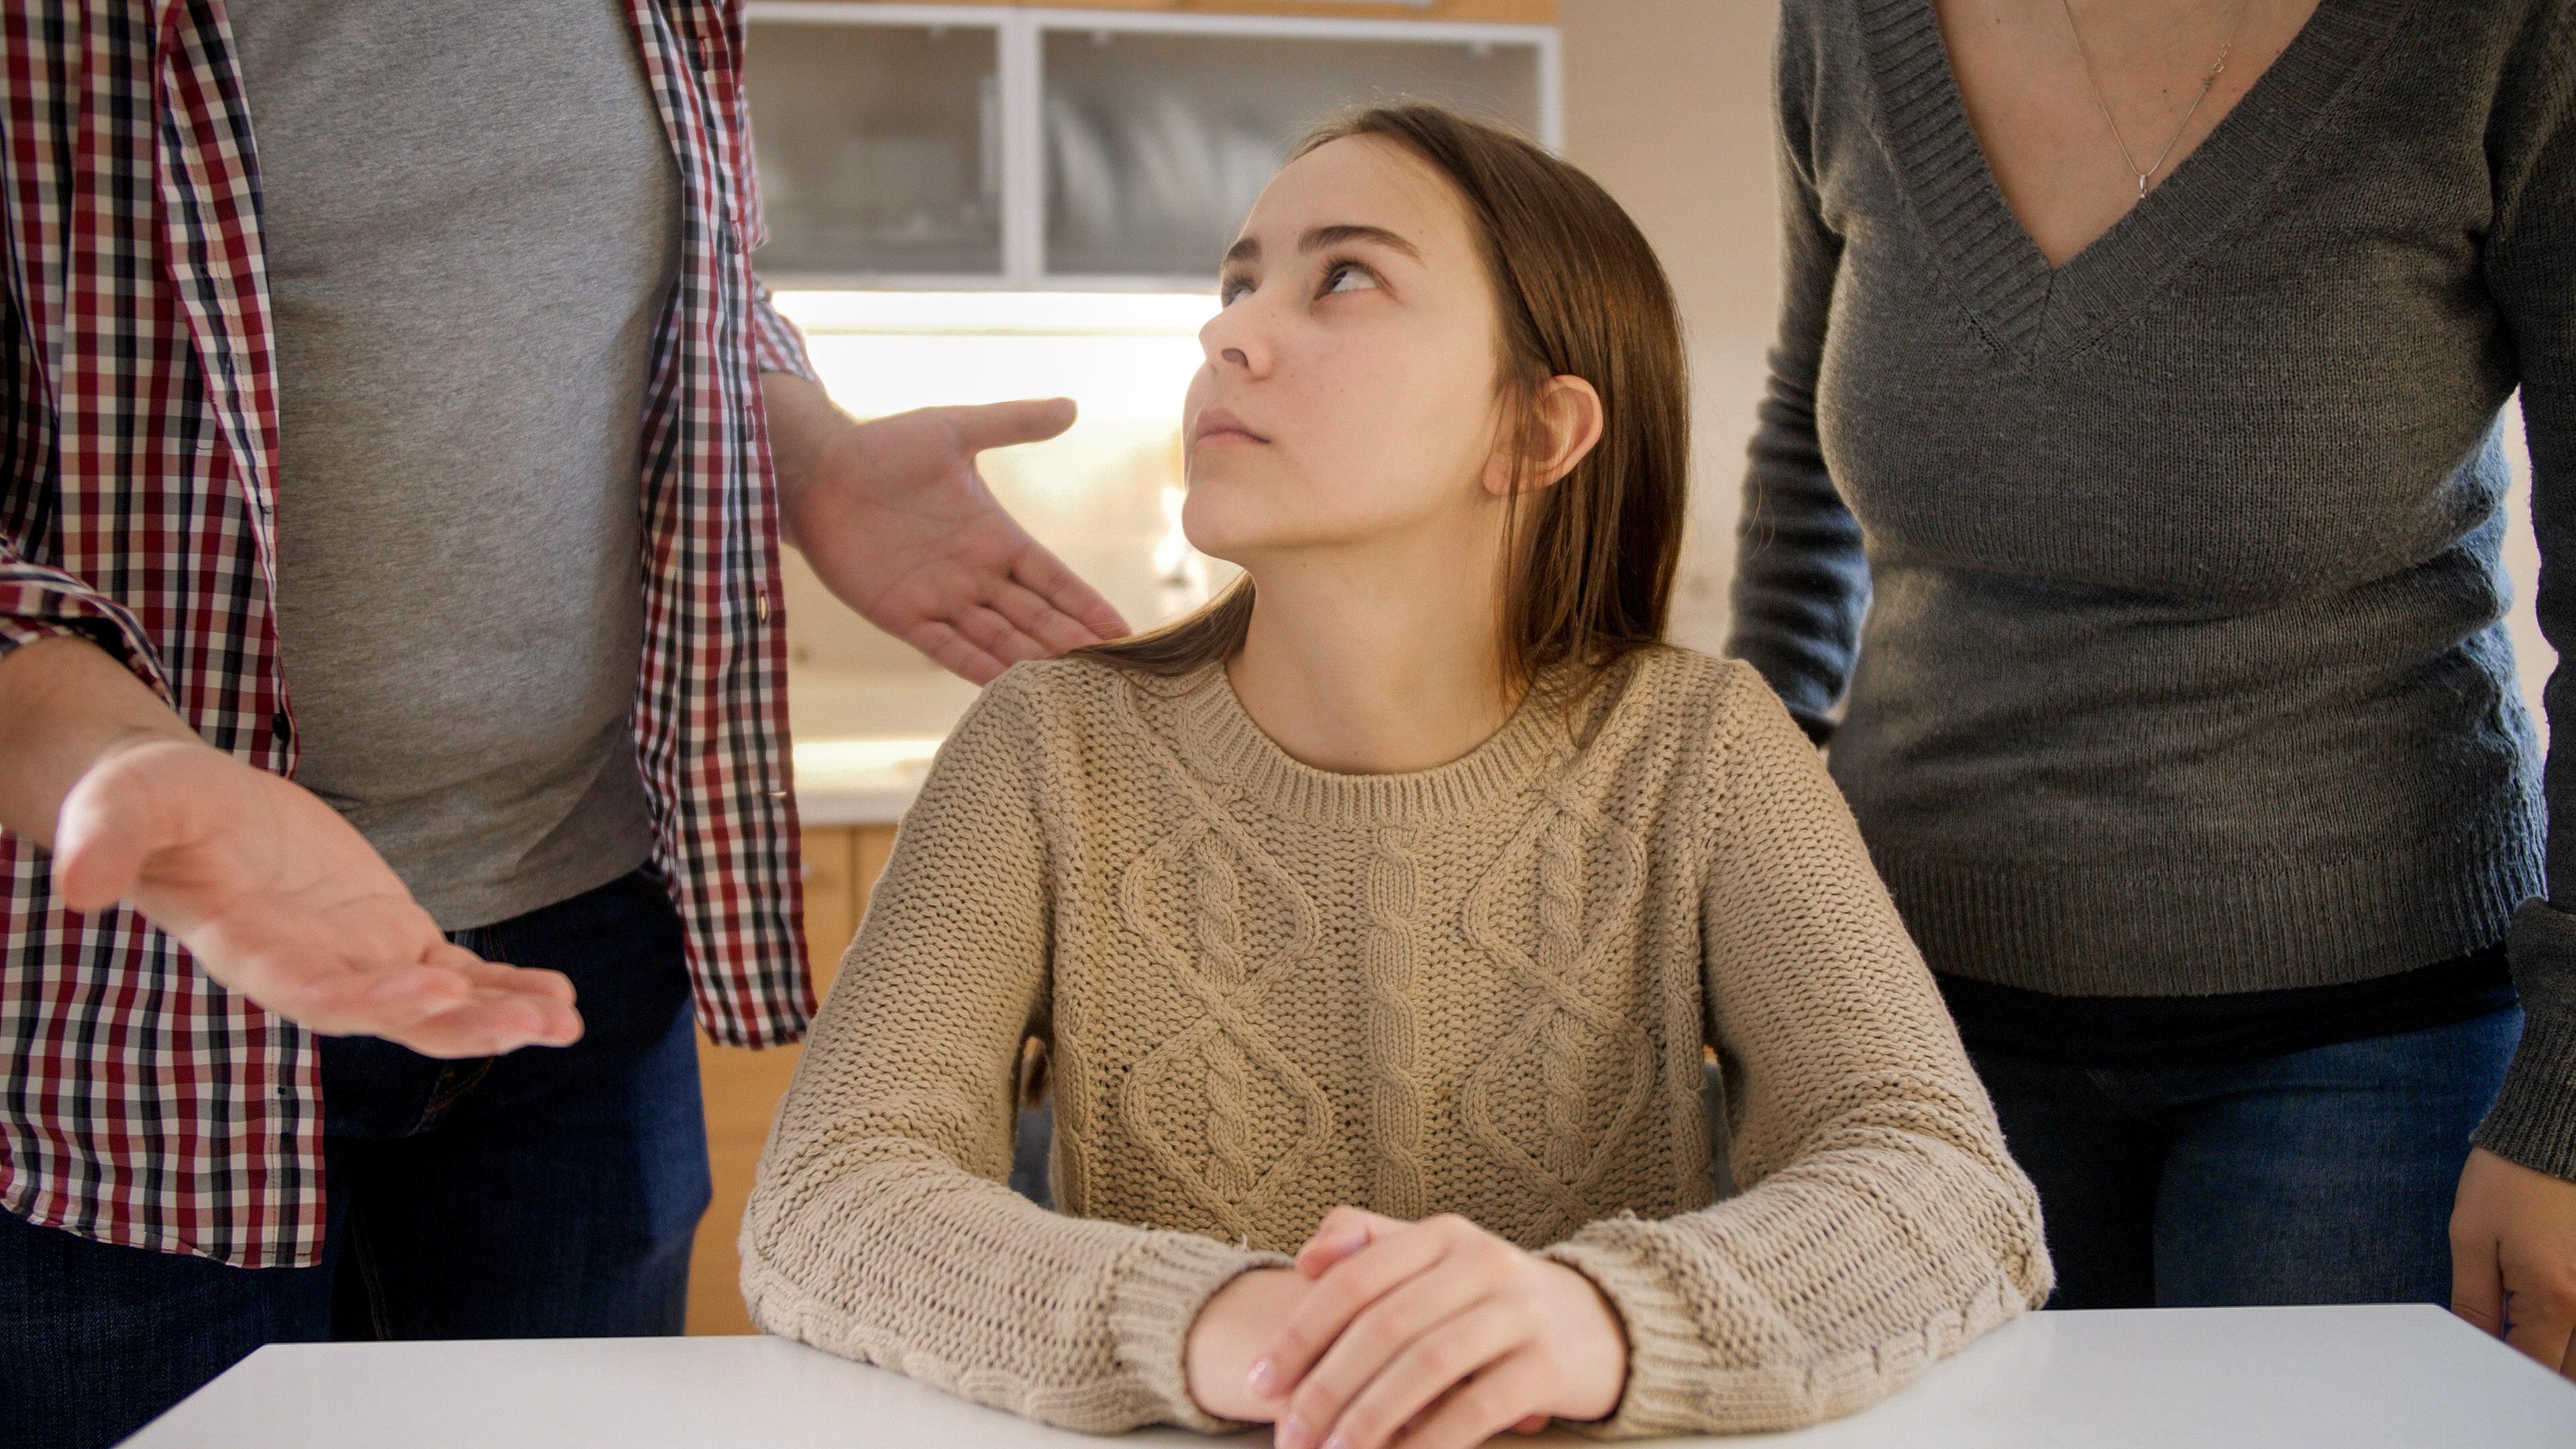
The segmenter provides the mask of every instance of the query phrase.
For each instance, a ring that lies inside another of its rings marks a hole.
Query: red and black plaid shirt
[[[274,633],[275,372],[252,131],[221,0],[70,0],[0,6],[0,117],[7,273],[0,350],[0,651],[70,631],[114,650],[212,745],[279,774],[297,762]],[[796,334],[770,310],[748,267],[759,219],[740,84],[740,0],[626,0],[632,24],[683,181],[680,278],[651,348],[641,467],[646,642],[633,723],[659,832],[658,860],[685,921],[699,1019],[719,1041],[760,1046],[795,1038],[812,1008],[801,951],[795,819],[783,735],[785,660],[774,507],[757,371],[809,372]],[[169,938],[126,909],[78,916],[51,899],[45,853],[0,833],[8,913],[0,946],[0,1202],[23,1218],[104,1241],[258,1267],[314,1263],[324,1226],[317,1057],[307,1033],[211,983]]]

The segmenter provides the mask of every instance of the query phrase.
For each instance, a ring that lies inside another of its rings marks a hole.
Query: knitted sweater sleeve
[[[2543,695],[2553,730],[2544,779],[2548,809],[2547,900],[2526,903],[2516,918],[2510,944],[2515,979],[2526,1015],[2523,1035],[2497,1102],[2475,1136],[2479,1146],[2535,1169],[2576,1181],[2576,668],[2576,496],[2576,3],[2538,0],[2497,98],[2489,144],[2497,206],[2484,253],[2487,288],[2508,324],[2533,468],[2532,515],[2542,563],[2535,607],[2540,628],[2562,657]]]
[[[1747,667],[1735,666],[1720,729],[1715,842],[1703,875],[1702,940],[1708,1028],[1723,1067],[1738,1197],[1658,1222],[1622,1217],[1594,1223],[1547,1253],[1592,1278],[1622,1315],[1630,1346],[1629,1382],[1620,1409],[1596,1430],[1606,1437],[1786,1429],[1850,1412],[1898,1388],[1978,1334],[2045,1300],[2052,1284],[2035,1191],[2007,1155],[1992,1109],[1831,781],[1786,712]]]
[[[1815,395],[1842,246],[1821,215],[1810,121],[1815,61],[1801,29],[1804,6],[1792,0],[1784,9],[1775,68],[1782,286],[1779,323],[1743,488],[1729,653],[1753,664],[1785,701],[1793,717],[1819,743],[1831,735],[1832,711],[1850,679],[1871,586],[1861,530],[1827,469],[1818,433]]]
[[[1195,1235],[1057,1216],[1009,1191],[1019,1046],[1043,1010],[1049,965],[1050,871],[1040,791],[1043,710],[1022,668],[990,687],[938,756],[812,1034],[765,1150],[740,1237],[743,1294],[757,1326],[849,1358],[889,1367],[962,1396],[1061,1427],[1104,1433],[1161,1421],[1220,1429],[1186,1393],[1180,1352],[1191,1320],[1214,1289],[1248,1268],[1285,1261]]]

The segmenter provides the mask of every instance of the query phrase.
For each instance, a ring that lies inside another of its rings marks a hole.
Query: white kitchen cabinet
[[[773,22],[754,20],[749,35],[748,85],[769,243],[757,254],[763,272],[784,275],[839,273],[1000,276],[1003,250],[999,59],[1001,32],[993,25]]]
[[[771,239],[755,259],[773,288],[1164,290],[1205,287],[1245,210],[1298,136],[1337,109],[1395,99],[1433,99],[1557,144],[1560,131],[1558,32],[1551,26],[992,7],[757,1],[748,6],[747,82]]]

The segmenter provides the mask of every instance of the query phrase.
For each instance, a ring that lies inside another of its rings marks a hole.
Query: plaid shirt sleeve
[[[819,384],[820,380],[811,363],[801,332],[776,311],[767,288],[755,278],[756,296],[754,335],[758,370],[788,373]]]
[[[29,564],[0,543],[0,658],[46,637],[81,637],[109,652],[166,701],[170,694],[169,684],[138,621],[118,603],[59,570]]]
[[[86,4],[0,6],[0,283],[0,651],[73,632],[120,653],[208,743],[260,768],[288,774],[296,762],[270,612],[275,395],[256,159],[230,35],[218,0],[86,0]],[[785,658],[774,497],[758,403],[761,368],[809,373],[800,340],[757,292],[745,239],[756,212],[739,84],[740,0],[624,0],[649,84],[682,172],[680,280],[650,350],[639,497],[647,557],[644,661],[634,718],[663,872],[683,920],[700,1024],[718,1041],[761,1046],[798,1037],[813,1007],[801,940],[798,841],[785,732]],[[112,1243],[261,1268],[317,1262],[325,1220],[319,1085],[310,1035],[214,985],[168,937],[127,909],[76,916],[51,897],[43,852],[0,830],[0,1205],[24,1219]]]

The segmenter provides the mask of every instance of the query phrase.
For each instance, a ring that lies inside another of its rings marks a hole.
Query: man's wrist
[[[167,742],[208,746],[118,659],[85,637],[65,635],[21,646],[0,659],[0,827],[50,848],[61,804],[78,782],[113,756],[148,743]]]
[[[846,439],[857,423],[836,405],[819,384],[790,372],[763,372],[764,412],[773,476],[776,481],[780,520],[788,542],[800,546],[796,521],[804,496],[825,467],[824,459]]]

